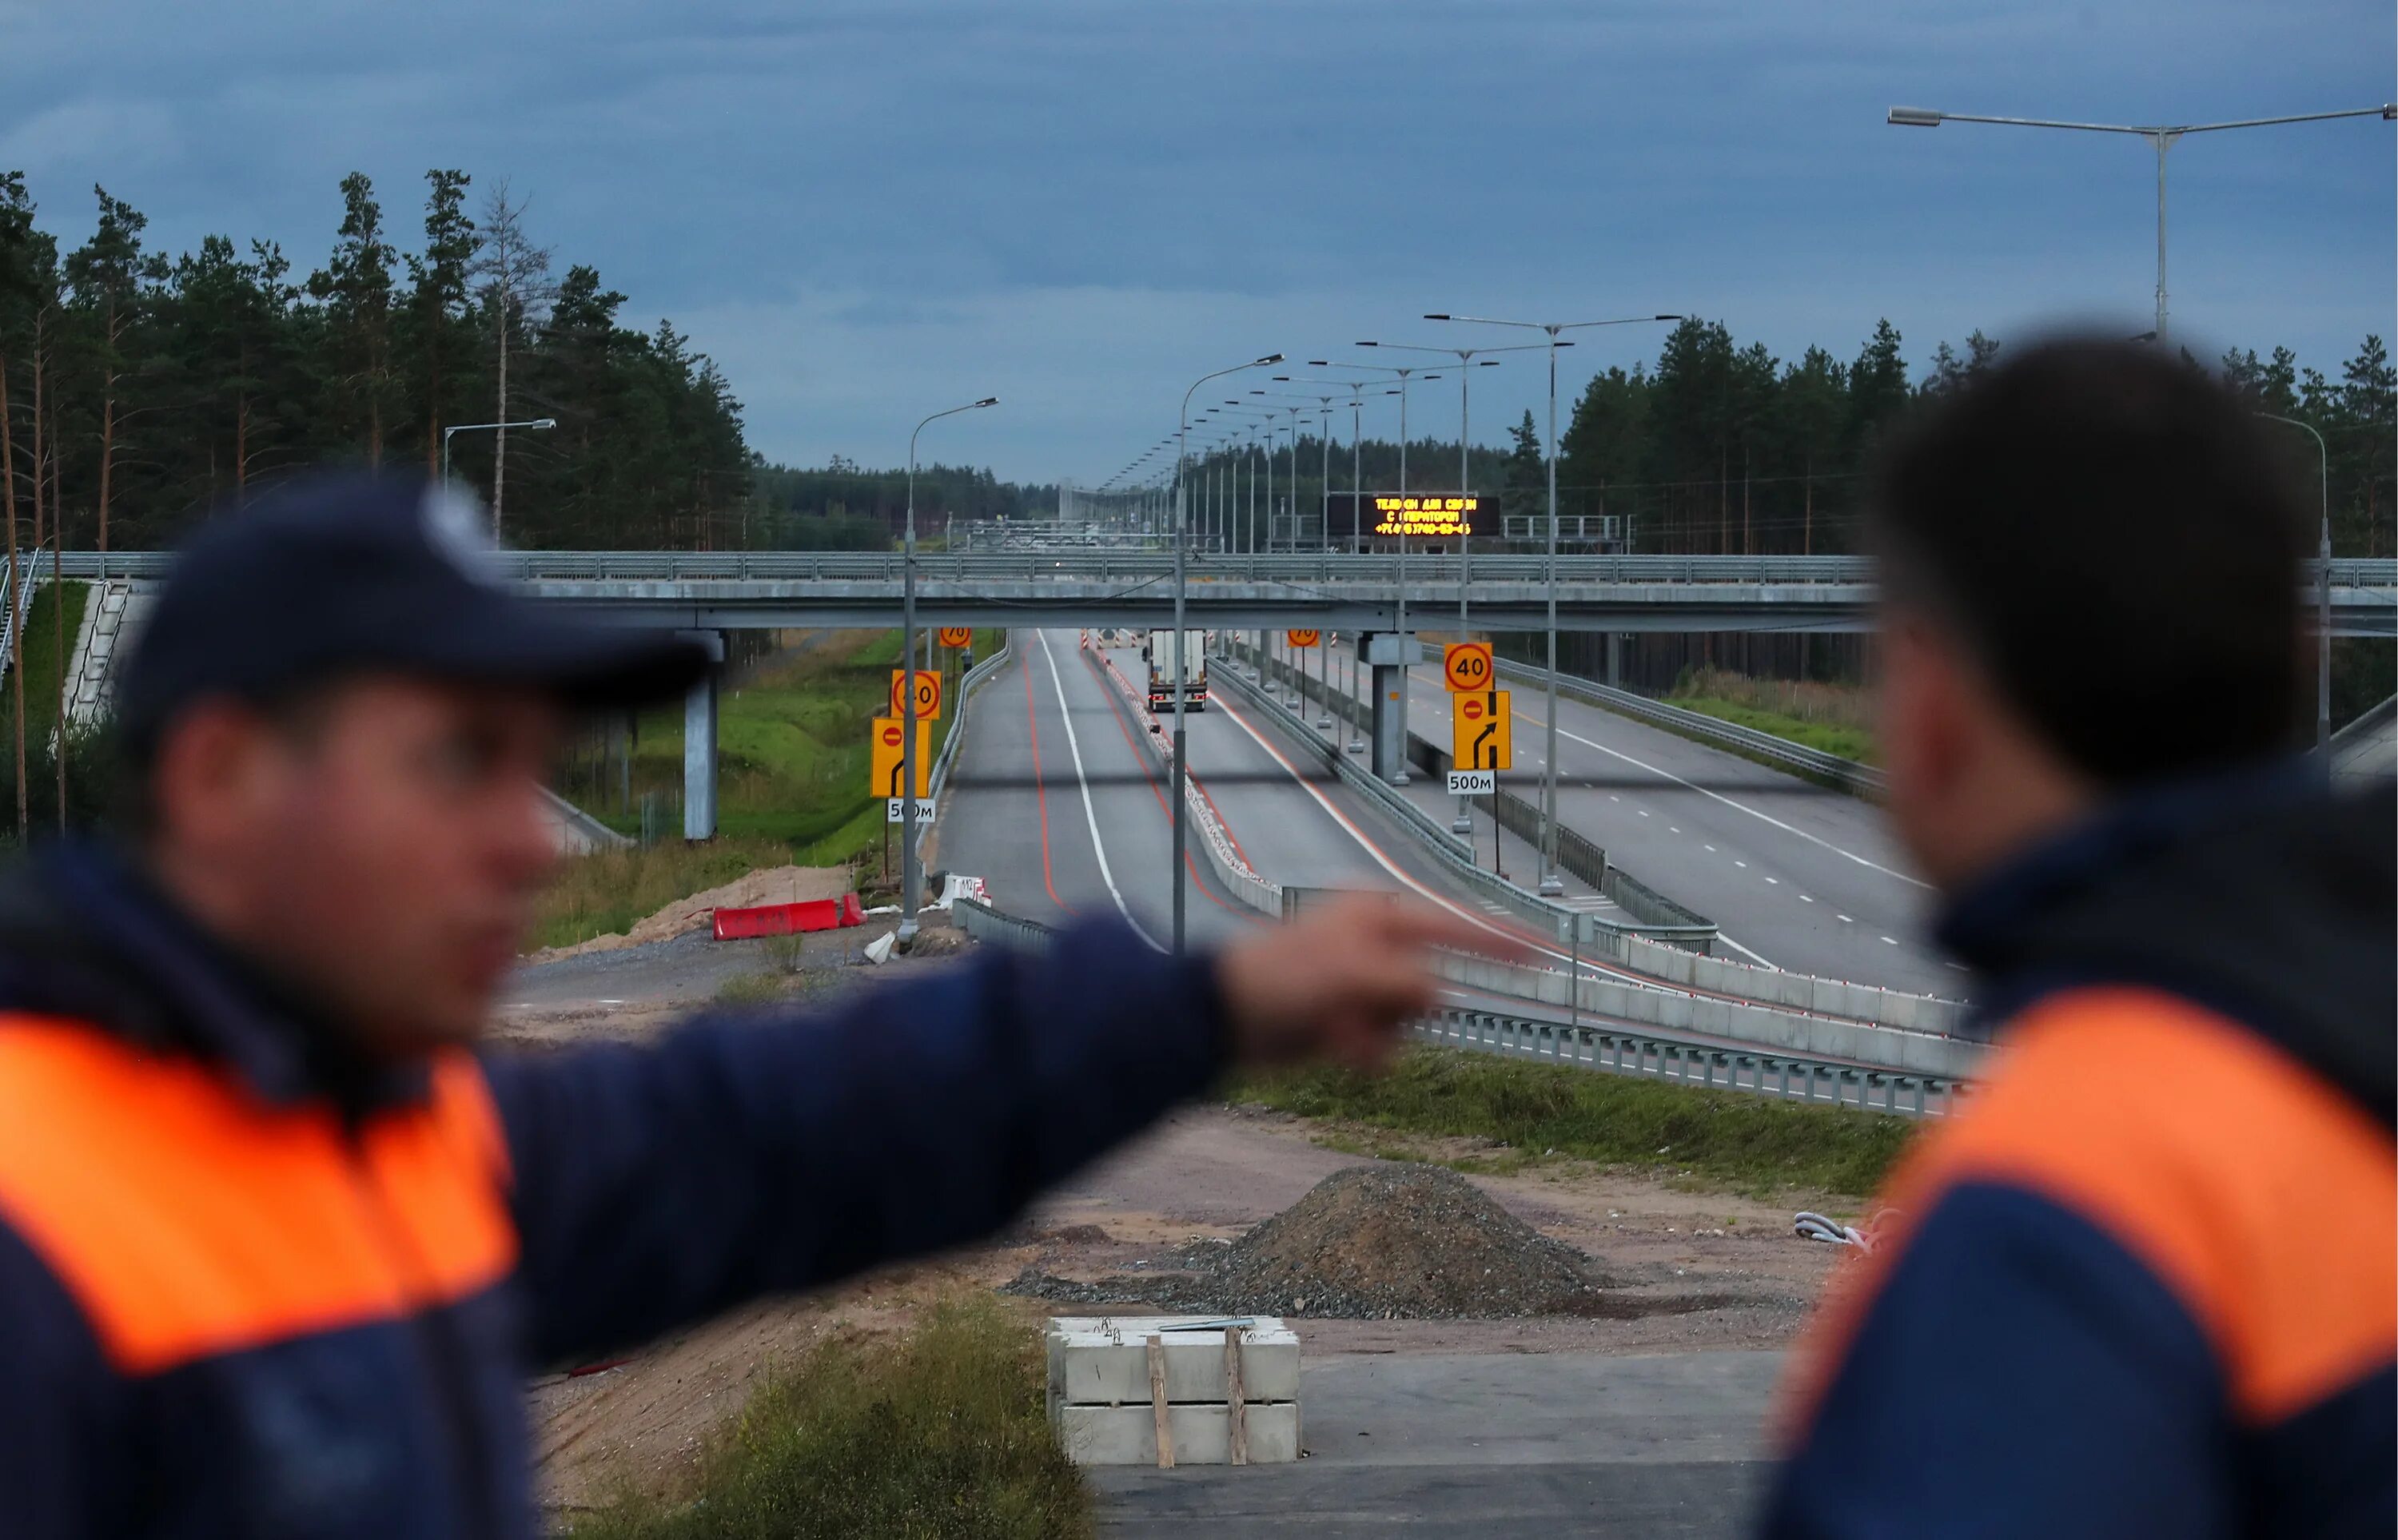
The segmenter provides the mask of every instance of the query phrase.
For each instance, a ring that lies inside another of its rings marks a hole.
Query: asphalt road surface
[[[1924,937],[1931,891],[1910,873],[1879,808],[1637,721],[1563,697],[1559,700],[1559,821],[1607,849],[1610,859],[1652,888],[1714,919],[1740,954],[1784,970],[1956,998],[1968,983],[1962,971],[1937,957]],[[1512,685],[1514,761],[1502,784],[1536,800],[1545,762],[1545,700],[1539,689]],[[1410,670],[1410,730],[1434,743],[1449,744],[1450,707],[1435,668]],[[1337,691],[1347,682],[1346,650],[1334,650],[1330,680]]]
[[[1122,914],[1160,945],[1171,939],[1170,806],[1163,763],[1143,745],[1151,719],[1107,679],[1099,654],[1081,647],[1075,631],[1017,631],[1010,664],[977,692],[933,855],[935,867],[985,878],[996,904],[1010,913],[1052,925],[1092,914]],[[1494,904],[1450,889],[1439,865],[1380,809],[1310,761],[1242,700],[1220,690],[1206,710],[1186,716],[1192,771],[1252,869],[1284,886],[1417,891],[1504,926]],[[1217,883],[1191,829],[1185,924],[1192,943],[1205,944],[1264,921]],[[1128,674],[1139,668],[1137,650],[1115,649],[1113,659]]]
[[[1310,1456],[1295,1465],[1239,1467],[1102,1467],[1089,1473],[1101,1494],[1104,1534],[1206,1536],[1208,1540],[1360,1540],[1389,1535],[1547,1540],[1562,1534],[1634,1537],[1729,1536],[1745,1533],[1770,1474],[1759,1436],[1781,1354],[1759,1352],[1690,1352],[1634,1358],[1585,1353],[1345,1356],[1304,1364],[1301,1384],[1302,1446]]]

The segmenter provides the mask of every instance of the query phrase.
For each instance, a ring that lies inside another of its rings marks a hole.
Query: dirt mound
[[[754,870],[729,883],[680,898],[635,923],[627,932],[606,934],[569,946],[540,949],[527,957],[529,962],[540,962],[668,940],[707,925],[713,910],[835,898],[851,891],[851,872],[847,866],[810,867],[785,865]]]
[[[1173,1309],[1369,1319],[1485,1319],[1609,1312],[1601,1279],[1582,1252],[1543,1236],[1453,1171],[1425,1164],[1381,1164],[1348,1168],[1325,1178],[1301,1199],[1233,1242],[1195,1245],[1157,1273],[1079,1282],[1026,1270],[1009,1291],[1078,1303],[1141,1298]]]
[[[1348,1316],[1511,1316],[1564,1312],[1592,1288],[1584,1258],[1577,1250],[1543,1237],[1454,1172],[1431,1165],[1353,1167],[1328,1176],[1295,1205],[1259,1225],[1222,1252],[1214,1272],[1221,1286],[1260,1302],[1247,1308]]]

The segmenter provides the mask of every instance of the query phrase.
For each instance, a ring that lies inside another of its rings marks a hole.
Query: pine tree
[[[424,216],[424,251],[406,257],[411,287],[404,316],[413,398],[420,402],[424,428],[424,448],[427,475],[438,471],[441,427],[457,395],[455,382],[467,352],[466,314],[470,268],[478,249],[478,232],[465,210],[465,194],[471,179],[461,169],[429,169],[424,175],[430,189]]]
[[[381,464],[386,417],[392,402],[392,302],[396,249],[384,240],[381,213],[367,175],[354,171],[341,182],[345,215],[327,267],[310,276],[307,293],[325,307],[335,363],[334,395],[344,405],[344,421],[353,432],[363,431],[368,462]]]

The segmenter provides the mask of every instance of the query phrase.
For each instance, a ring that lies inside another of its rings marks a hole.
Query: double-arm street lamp
[[[2398,120],[2398,102],[2375,107],[2203,124],[2135,126],[1956,114],[1917,107],[1891,106],[1885,121],[1892,126],[1934,127],[1944,123],[1968,123],[2062,129],[2139,136],[2149,140],[2154,147],[2157,166],[2157,253],[2154,337],[2161,345],[2167,341],[2166,189],[2166,154],[2178,139],[2189,134],[2357,117]]]
[[[995,395],[933,413],[916,424],[909,440],[908,497],[903,543],[902,744],[901,792],[903,853],[900,940],[911,940],[916,933],[921,884],[916,825],[917,798],[915,656],[916,645],[915,601],[916,523],[914,494],[917,471],[917,440],[924,426],[944,417],[997,406]]]
[[[1424,319],[1504,326],[1545,332],[1548,356],[1548,402],[1546,618],[1547,649],[1546,716],[1540,892],[1552,897],[1563,893],[1563,883],[1556,871],[1557,720],[1557,647],[1556,568],[1558,543],[1556,391],[1556,348],[1572,344],[1558,336],[1562,331],[1651,322],[1679,322],[1684,316],[1665,314],[1572,323],[1549,323],[1428,313]]]
[[[1186,704],[1190,663],[1185,627],[1186,568],[1181,530],[1188,496],[1185,474],[1192,396],[1200,385],[1244,370],[1281,363],[1283,355],[1277,353],[1204,375],[1192,383],[1181,401],[1175,476],[1178,529],[1174,548],[1173,674],[1174,706],[1172,793],[1173,949],[1178,956],[1185,950],[1187,875],[1186,846],[1187,802]]]

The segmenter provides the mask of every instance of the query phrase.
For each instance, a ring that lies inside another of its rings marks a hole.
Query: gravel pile
[[[1170,1310],[1370,1319],[1480,1319],[1602,1313],[1599,1279],[1582,1252],[1539,1234],[1454,1172],[1425,1165],[1387,1164],[1348,1168],[1327,1178],[1300,1201],[1230,1244],[1203,1244],[1161,1261],[1167,1270],[1081,1282],[1028,1270],[1008,1286],[1009,1292],[1085,1306],[1142,1299]]]

